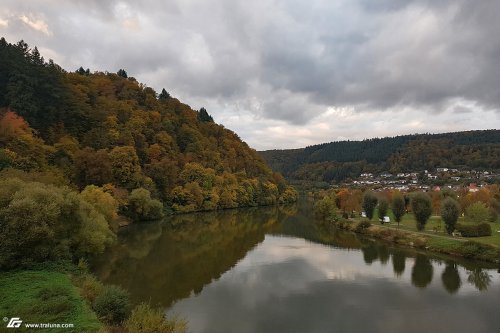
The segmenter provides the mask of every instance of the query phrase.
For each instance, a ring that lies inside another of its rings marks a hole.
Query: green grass
[[[7,329],[4,321],[0,319],[0,332],[23,332],[27,331],[46,332],[96,332],[100,329],[101,325],[93,312],[79,294],[77,288],[72,284],[69,274],[60,272],[43,270],[37,271],[30,270],[26,271],[11,271],[0,274],[0,318],[5,318],[20,317],[24,323],[73,323],[75,328],[43,329],[28,330],[24,328],[16,329]]]
[[[489,222],[492,228],[492,236],[466,238],[449,236],[446,232],[445,225],[439,216],[432,215],[428,221],[423,232],[420,232],[427,235],[447,237],[451,239],[460,239],[469,240],[498,247],[500,247],[500,233],[496,231],[500,231],[500,222],[499,218],[494,224]],[[405,214],[400,223],[399,229],[409,231],[418,232],[416,228],[416,222],[413,214]],[[395,221],[394,216],[391,210],[389,210],[387,215],[391,218],[391,224],[384,224],[385,227],[398,228],[397,224]],[[375,225],[379,224],[376,209],[373,218],[370,222]],[[460,217],[458,223],[468,223],[464,217]]]

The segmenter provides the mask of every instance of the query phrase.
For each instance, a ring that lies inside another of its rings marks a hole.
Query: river
[[[254,208],[190,214],[172,217],[160,223],[134,224],[120,231],[118,243],[94,263],[94,271],[103,282],[119,285],[130,291],[133,303],[145,301],[164,308],[168,315],[174,315],[188,320],[189,332],[242,332],[301,332],[500,332],[500,276],[498,268],[489,265],[400,248],[340,231],[312,219],[311,203],[304,199],[295,206]]]

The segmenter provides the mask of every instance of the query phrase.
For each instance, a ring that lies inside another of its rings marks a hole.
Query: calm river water
[[[96,274],[105,282],[120,285],[129,290],[135,303],[146,301],[164,308],[169,315],[175,315],[187,319],[190,332],[260,332],[420,332],[500,332],[500,275],[498,269],[487,265],[397,248],[383,243],[338,231],[314,221],[311,210],[311,204],[304,200],[297,206],[232,210],[213,213],[198,213],[173,217],[161,223],[132,225],[120,232],[118,244],[107,252],[94,266]]]

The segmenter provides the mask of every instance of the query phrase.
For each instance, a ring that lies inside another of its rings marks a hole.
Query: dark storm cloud
[[[52,58],[70,70],[83,66],[96,70],[114,71],[123,67],[133,76],[157,89],[163,87],[195,107],[209,105],[217,119],[228,120],[236,113],[249,113],[258,121],[273,120],[292,125],[308,124],[317,117],[327,114],[329,108],[353,108],[357,113],[404,109],[425,117],[459,107],[455,104],[459,101],[472,111],[493,110],[497,116],[500,104],[500,41],[498,37],[500,1],[433,1],[429,0],[395,1],[344,0],[286,1],[127,1],[21,1],[5,0],[0,10],[0,33],[11,42],[23,38],[32,45],[38,45],[46,58]],[[236,122],[239,131],[248,132],[248,128],[238,127],[242,119]],[[498,116],[492,125],[498,128]]]

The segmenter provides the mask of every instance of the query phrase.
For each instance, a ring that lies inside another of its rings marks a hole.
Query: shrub
[[[367,217],[370,221],[373,218],[374,210],[376,206],[378,201],[376,196],[373,192],[369,191],[366,191],[363,197],[363,202],[362,206],[364,211],[365,211]]]
[[[413,213],[414,213],[417,225],[417,230],[421,231],[424,230],[426,224],[428,220],[432,213],[432,205],[430,197],[426,193],[421,192],[414,194],[411,200],[411,205]]]
[[[118,324],[124,321],[128,316],[130,312],[130,307],[129,294],[123,289],[117,286],[106,286],[100,294],[94,299],[93,308],[100,319],[111,324]]]
[[[475,202],[466,209],[465,214],[468,221],[476,223],[480,223],[485,222],[488,220],[489,214],[488,208],[486,206],[483,202]]]
[[[371,225],[371,223],[370,222],[366,220],[362,220],[356,225],[355,230],[356,232],[361,233],[366,229],[370,227]]]
[[[166,320],[163,311],[151,308],[148,304],[142,303],[132,310],[130,317],[126,321],[124,325],[128,333],[182,333],[186,332],[186,322],[182,320]]]
[[[441,215],[442,219],[445,223],[448,234],[450,234],[454,231],[456,223],[458,219],[460,210],[458,202],[450,197],[447,197],[443,202],[441,206]]]
[[[459,223],[456,225],[456,229],[460,232],[463,237],[474,237],[491,236],[492,232],[491,225],[487,223],[473,224],[463,224]]]
[[[129,198],[129,212],[132,217],[137,220],[155,220],[160,219],[164,216],[163,211],[163,204],[158,200],[152,199],[149,191],[143,188],[137,188],[132,191]]]
[[[84,298],[91,304],[93,304],[98,295],[102,293],[104,288],[103,284],[93,276],[86,274],[83,278],[79,284],[80,288],[80,295]]]
[[[388,199],[382,198],[378,200],[378,216],[382,224],[384,222],[384,218],[386,215],[388,210],[389,204],[387,200]]]

